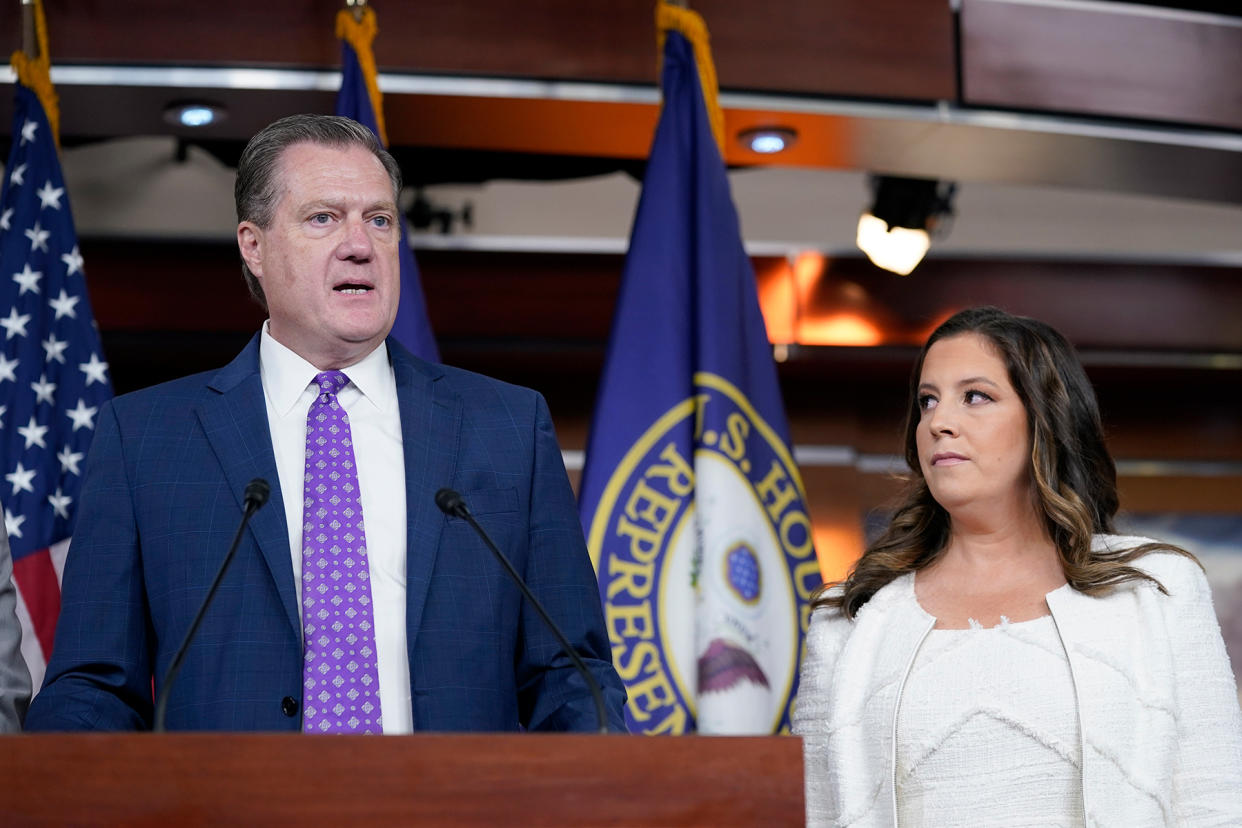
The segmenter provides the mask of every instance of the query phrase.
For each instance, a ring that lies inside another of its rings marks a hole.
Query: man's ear
[[[263,275],[262,263],[263,241],[263,233],[261,228],[249,221],[242,221],[237,228],[237,238],[240,254],[250,271],[257,278],[261,280]]]

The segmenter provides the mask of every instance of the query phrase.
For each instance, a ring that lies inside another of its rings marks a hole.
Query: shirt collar
[[[395,402],[396,398],[394,373],[391,366],[386,341],[382,343],[360,361],[344,370],[351,382],[371,404],[381,411],[388,411]]]
[[[264,322],[261,333],[260,350],[260,370],[262,383],[277,413],[284,417],[290,412],[320,370],[274,338],[269,333],[269,321]],[[361,361],[343,370],[363,397],[381,410],[387,410],[395,399],[395,379],[388,357],[387,344],[383,342]]]

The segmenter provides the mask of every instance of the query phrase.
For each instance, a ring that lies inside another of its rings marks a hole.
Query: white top
[[[898,709],[896,787],[900,826],[1082,826],[1081,785],[1081,746],[1073,680],[1069,663],[1051,615],[1030,621],[1002,624],[992,629],[932,630],[918,651]]]
[[[406,631],[406,515],[404,457],[396,384],[384,343],[361,361],[343,371],[351,381],[337,395],[349,418],[359,482],[374,612],[379,690],[384,734],[412,733],[412,709]],[[321,371],[271,337],[265,321],[260,342],[260,372],[288,530],[294,580],[301,614],[303,493],[307,413],[318,391],[311,381]]]

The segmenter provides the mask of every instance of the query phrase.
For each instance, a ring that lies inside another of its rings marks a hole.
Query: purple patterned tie
[[[340,370],[318,373],[314,380],[320,391],[308,412],[304,493],[302,590],[304,644],[304,733],[382,733],[369,571],[357,476],[348,417],[336,395],[350,380]]]

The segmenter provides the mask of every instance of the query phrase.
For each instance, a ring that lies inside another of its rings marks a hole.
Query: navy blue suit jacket
[[[156,691],[237,529],[245,486],[255,476],[272,482],[271,500],[254,517],[184,663],[167,708],[168,729],[300,730],[302,646],[284,505],[278,481],[260,378],[258,337],[227,367],[118,397],[102,409],[85,474],[73,540],[64,572],[61,616],[46,679],[25,722],[30,730],[144,729],[153,722],[152,677]],[[388,346],[397,384],[405,466],[407,510],[407,635],[414,728],[422,730],[594,729],[597,723],[589,692],[537,615],[466,523],[440,514],[433,497],[440,487],[454,487],[564,630],[603,687],[612,727],[624,731],[624,691],[613,668],[597,586],[546,406],[540,394],[480,376],[418,360],[390,339]]]

